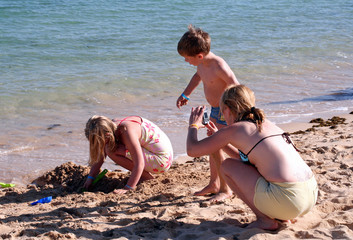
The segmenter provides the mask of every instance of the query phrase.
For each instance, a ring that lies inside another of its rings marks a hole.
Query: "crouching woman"
[[[256,215],[257,220],[247,226],[270,230],[278,229],[278,220],[292,220],[309,212],[315,205],[318,193],[317,183],[311,170],[301,157],[287,133],[265,118],[264,112],[260,109],[255,107],[255,95],[247,86],[240,85],[230,87],[224,92],[220,103],[221,109],[228,126],[219,130],[211,122],[207,125],[209,137],[201,140],[197,139],[197,131],[202,125],[203,107],[193,108],[190,115],[187,142],[187,152],[189,156],[195,157],[209,154],[220,149],[225,150],[230,157],[223,161],[220,171],[227,183],[234,193],[246,203]]]

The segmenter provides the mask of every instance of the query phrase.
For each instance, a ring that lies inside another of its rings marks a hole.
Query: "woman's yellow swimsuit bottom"
[[[255,188],[254,203],[257,209],[269,217],[274,219],[285,220],[290,220],[308,213],[314,206],[317,200],[318,190],[317,183],[313,175],[310,179],[303,182],[285,182],[281,183],[273,182],[269,182],[262,177],[258,178]]]

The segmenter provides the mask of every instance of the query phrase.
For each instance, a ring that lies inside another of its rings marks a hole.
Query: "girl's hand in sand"
[[[119,195],[123,195],[124,194],[128,191],[130,190],[122,189],[116,189],[112,192]]]
[[[206,106],[199,106],[195,108],[193,107],[191,110],[191,112],[189,120],[189,125],[197,125],[199,129],[200,128],[205,126],[202,123],[202,119],[205,107]]]
[[[211,121],[206,125],[205,125],[207,129],[207,136],[211,136],[212,135],[216,132],[218,131],[218,129],[215,124]]]
[[[89,189],[89,188],[91,185],[93,181],[93,179],[87,178],[87,179],[84,184],[83,188],[85,189]]]

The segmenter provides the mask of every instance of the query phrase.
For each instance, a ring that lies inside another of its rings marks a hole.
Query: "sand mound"
[[[37,187],[41,189],[58,188],[59,191],[71,193],[76,192],[82,192],[82,187],[87,178],[90,168],[85,166],[80,166],[75,164],[71,162],[69,162],[57,167],[53,170],[46,173],[42,176],[34,180],[33,184],[37,185]],[[113,172],[107,173],[99,182],[99,184],[96,184],[89,189],[89,191],[94,192],[100,191],[101,192],[108,193],[112,192],[115,188],[122,188],[126,183],[128,179],[127,173],[123,173],[117,170]]]

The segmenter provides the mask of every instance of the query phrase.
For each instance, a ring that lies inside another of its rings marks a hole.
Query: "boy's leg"
[[[220,188],[220,183],[216,169],[215,164],[212,158],[212,155],[209,156],[210,172],[210,180],[208,185],[201,190],[194,193],[194,195],[198,196],[202,196],[210,194],[215,194],[219,192]]]
[[[243,163],[239,160],[228,158],[223,163],[221,167],[221,172],[230,188],[234,191],[234,193],[248,205],[255,214],[257,218],[257,220],[248,225],[248,228],[259,228],[269,230],[274,230],[278,228],[278,222],[275,220],[270,218],[257,209],[254,204],[253,200],[255,193],[255,188],[258,178],[262,176],[260,174],[255,167]]]
[[[220,150],[210,155],[209,154],[210,170],[210,181],[208,185],[200,191],[194,193],[198,196],[203,196],[209,194],[217,194],[211,198],[211,201],[220,201],[229,197],[233,194],[231,190],[226,183],[224,179],[220,174],[220,169],[221,165],[224,160],[223,150]],[[225,126],[216,122],[216,119],[215,119],[211,117],[211,121],[213,121],[218,129],[219,129]]]

